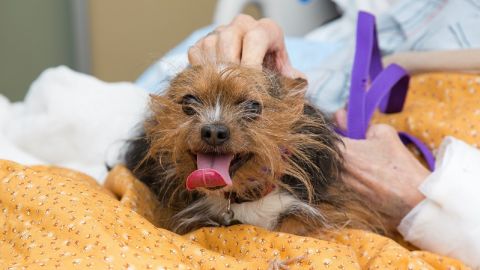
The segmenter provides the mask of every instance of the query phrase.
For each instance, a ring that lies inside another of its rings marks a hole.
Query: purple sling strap
[[[348,137],[354,139],[365,139],[365,135],[372,116],[377,108],[384,113],[394,113],[402,111],[409,83],[409,77],[406,71],[401,67],[395,64],[390,65],[384,69],[381,60],[380,50],[379,50],[374,16],[365,12],[359,12],[358,17],[357,26],[355,56],[352,71],[348,109],[348,128],[346,132],[342,132]],[[400,138],[404,144],[414,144],[423,156],[429,167],[433,172],[435,163],[434,156],[427,146],[418,139],[411,135],[404,132],[399,132]]]

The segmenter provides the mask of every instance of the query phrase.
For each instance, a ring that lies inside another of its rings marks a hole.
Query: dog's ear
[[[285,77],[282,78],[283,84],[283,88],[287,91],[306,91],[308,84],[307,80],[303,78],[297,78],[293,79]]]
[[[279,75],[272,81],[271,80],[270,95],[277,98],[282,99],[288,95],[290,96],[295,95],[300,95],[303,97],[307,88],[308,84],[307,80],[302,78],[297,78],[293,79]]]

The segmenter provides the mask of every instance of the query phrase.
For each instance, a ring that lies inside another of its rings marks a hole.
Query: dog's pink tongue
[[[188,190],[192,190],[201,187],[214,187],[232,185],[232,181],[229,172],[230,163],[233,159],[233,155],[215,155],[197,154],[197,170],[194,171],[187,177],[186,186]]]

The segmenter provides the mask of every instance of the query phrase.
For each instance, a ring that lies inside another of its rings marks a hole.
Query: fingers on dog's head
[[[264,58],[267,54],[267,52],[276,52],[283,49],[283,32],[277,24],[270,19],[261,19],[255,26],[246,33],[243,40],[242,53],[242,57],[241,61],[242,65],[246,65],[254,67],[261,67],[263,63]]]
[[[190,47],[188,51],[188,59],[190,64],[194,66],[199,65],[203,65],[201,64],[205,63],[205,58],[203,54],[202,50],[199,44],[197,42],[197,44]]]
[[[253,26],[257,22],[252,16],[245,14],[240,14],[236,16],[229,25],[230,26],[234,26],[244,30],[245,31]]]
[[[238,64],[240,63],[242,40],[242,30],[237,27],[228,27],[218,33],[218,38],[216,46],[217,54],[218,61],[226,63],[231,63]]]

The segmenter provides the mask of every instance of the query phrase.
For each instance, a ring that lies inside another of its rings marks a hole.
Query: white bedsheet
[[[133,84],[125,82],[117,83],[107,83],[90,76],[75,72],[66,67],[62,66],[45,70],[32,84],[23,102],[10,103],[4,96],[0,95],[0,158],[12,160],[25,164],[53,164],[78,170],[86,173],[103,182],[106,171],[105,163],[112,164],[116,162],[126,139],[134,135],[134,129],[145,115],[148,99],[148,95],[144,90]]]

